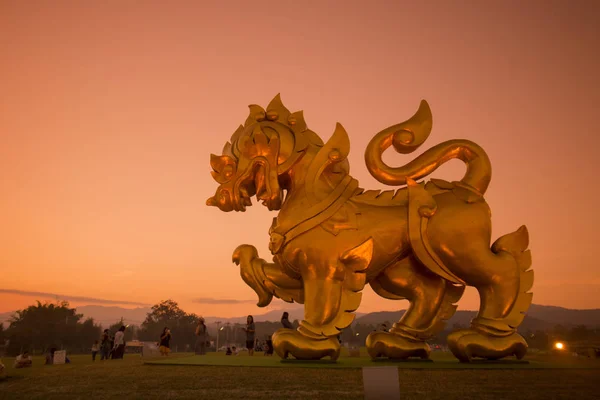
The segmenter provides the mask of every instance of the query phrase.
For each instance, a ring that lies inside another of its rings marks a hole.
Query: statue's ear
[[[296,135],[305,131],[308,129],[305,120],[304,121],[303,111],[299,111],[292,113],[288,119],[288,125],[290,125],[293,131]]]
[[[306,183],[307,194],[316,198],[315,185],[325,171],[330,170],[332,166],[347,164],[347,159],[350,149],[350,141],[347,133],[341,124],[337,123],[336,128],[332,136],[327,142],[319,151],[311,163],[307,172]]]

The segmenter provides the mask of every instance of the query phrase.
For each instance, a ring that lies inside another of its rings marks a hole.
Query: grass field
[[[215,365],[207,366],[165,365],[145,365],[139,355],[126,355],[124,360],[113,360],[91,363],[91,356],[72,356],[70,365],[44,366],[42,357],[35,357],[33,368],[16,370],[7,364],[8,376],[0,379],[0,399],[172,399],[177,398],[226,400],[231,399],[363,399],[362,374],[359,364],[371,365],[366,358],[341,358],[340,362],[356,363],[352,368],[327,368],[331,364],[314,365],[308,369],[307,365],[283,364],[275,357],[256,355],[251,359],[246,355],[232,357],[207,355]],[[466,369],[443,367],[438,365],[451,363],[449,355],[436,355],[436,363],[419,363],[418,370],[406,363],[398,364],[402,399],[593,399],[600,398],[600,360],[588,360],[569,357],[533,357],[528,365],[507,365],[477,366]],[[188,354],[174,354],[168,359],[183,361],[196,358]],[[240,366],[216,365],[230,363],[234,357]],[[545,364],[554,366],[550,368],[537,369]],[[243,366],[253,364],[260,366]]]
[[[361,349],[361,357],[344,357],[344,351],[337,362],[333,363],[327,358],[322,361],[305,361],[287,360],[283,362],[276,356],[269,357],[259,356],[250,357],[245,354],[238,356],[225,356],[221,353],[217,354],[213,353],[205,356],[196,356],[192,355],[169,357],[160,357],[144,361],[146,365],[164,366],[168,365],[175,366],[179,365],[186,366],[233,366],[287,368],[333,368],[337,369],[360,368],[374,366],[395,366],[401,369],[568,369],[575,368],[579,369],[600,368],[600,361],[595,361],[568,356],[564,357],[530,356],[528,360],[521,362],[511,359],[495,362],[475,363],[460,363],[450,352],[436,352],[432,353],[433,362],[425,362],[420,360],[402,361],[391,361],[384,359],[374,362],[367,356],[366,349]]]

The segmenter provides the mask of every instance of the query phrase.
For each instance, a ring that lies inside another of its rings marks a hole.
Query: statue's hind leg
[[[465,280],[477,288],[481,299],[480,311],[471,323],[471,327],[453,332],[448,337],[448,345],[455,356],[462,361],[469,361],[473,358],[498,359],[513,355],[520,359],[526,354],[527,344],[523,337],[517,333],[517,328],[521,323],[532,300],[532,293],[528,293],[533,283],[533,271],[527,271],[531,265],[531,256],[528,250],[528,233],[524,226],[515,232],[502,236],[493,244],[492,249],[480,252],[470,248],[470,265],[479,265],[481,268],[473,268],[472,276],[465,276]]]
[[[393,299],[407,299],[410,303],[408,310],[389,332],[374,332],[369,335],[366,342],[368,351],[372,359],[382,356],[395,359],[402,359],[412,357],[429,358],[430,349],[426,341],[430,339],[443,330],[446,321],[455,313],[456,307],[455,303],[459,300],[464,291],[464,286],[457,286],[431,273],[412,256],[399,261],[387,268],[370,283],[375,292],[383,297]]]

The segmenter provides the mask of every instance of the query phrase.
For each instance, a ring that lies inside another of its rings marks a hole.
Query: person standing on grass
[[[46,356],[45,364],[48,365],[52,365],[54,361],[54,354],[56,350],[57,349],[53,347],[49,349],[49,351]]]
[[[100,346],[99,347],[99,342],[100,341],[96,340],[93,345],[91,351],[92,349],[92,360],[95,361],[97,353],[98,353]]]
[[[273,354],[272,336],[268,336],[265,342],[265,351],[264,355],[267,356],[272,356]]]
[[[125,341],[124,334],[126,327],[122,325],[115,335],[114,339],[113,358],[114,359],[122,359],[124,355],[125,347]]]
[[[115,342],[114,340],[114,336],[109,334],[110,349],[109,354],[109,358],[113,359],[114,358],[114,353],[115,345],[114,347]]]
[[[100,350],[101,356],[101,360],[109,359],[109,355],[111,348],[110,340],[109,331],[108,329],[105,329],[101,337]]]
[[[166,356],[170,353],[170,347],[171,333],[168,327],[165,327],[161,335],[159,344],[159,348],[161,355]]]
[[[252,356],[254,352],[255,329],[255,325],[254,322],[253,317],[252,315],[248,315],[247,320],[247,327],[242,329],[246,332],[246,346],[248,350],[249,355]]]
[[[207,332],[207,328],[205,324],[205,321],[203,317],[199,317],[198,324],[196,328],[195,334],[197,337],[195,347],[195,355],[205,355],[206,353]]]
[[[284,328],[291,329],[293,329],[293,325],[292,324],[289,320],[289,316],[288,312],[284,312],[281,318],[281,322]]]

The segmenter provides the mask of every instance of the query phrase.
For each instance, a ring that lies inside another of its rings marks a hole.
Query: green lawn
[[[27,369],[13,369],[7,358],[3,360],[8,369],[8,376],[0,380],[0,399],[172,399],[177,398],[226,400],[231,399],[363,399],[361,364],[374,365],[365,358],[340,358],[340,363],[355,363],[355,368],[309,368],[305,365],[283,364],[275,357],[241,355],[236,357],[210,354],[206,357],[215,363],[238,362],[246,365],[253,363],[259,366],[203,366],[167,365],[155,366],[145,365],[139,355],[126,355],[124,360],[113,360],[91,363],[91,356],[72,356],[72,365],[44,366],[42,357],[34,357],[34,367]],[[468,369],[438,368],[437,364],[457,364],[450,360],[450,355],[436,354],[436,363],[418,363],[429,367],[415,369],[404,364],[398,366],[402,399],[571,399],[594,399],[600,392],[600,360],[585,360],[569,357],[533,357],[527,368],[517,365],[494,365],[492,369],[477,367]],[[563,365],[564,369],[537,369],[532,367],[535,363],[544,364]],[[197,357],[186,354],[174,354],[168,360],[191,360]],[[325,367],[331,364],[317,365]]]
[[[349,357],[342,355],[335,364],[328,359],[321,361],[305,361],[287,360],[283,361],[277,356],[267,357],[260,355],[249,357],[246,352],[236,356],[226,356],[222,353],[210,353],[205,356],[196,356],[192,354],[187,355],[183,354],[173,357],[160,357],[145,361],[145,365],[160,366],[174,366],[178,365],[193,366],[231,366],[290,368],[351,368],[358,369],[371,366],[396,366],[401,369],[565,369],[569,368],[586,369],[600,369],[600,361],[571,357],[531,356],[525,361],[521,362],[511,359],[505,361],[478,363],[460,363],[451,353],[437,352],[432,353],[433,362],[428,362],[417,360],[395,362],[384,359],[374,362],[367,356],[366,349],[361,352],[361,357]]]

